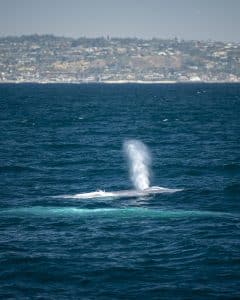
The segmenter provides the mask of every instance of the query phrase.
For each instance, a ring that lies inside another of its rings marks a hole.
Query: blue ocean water
[[[1,84],[0,89],[0,250],[0,299],[140,299],[237,299],[240,295],[240,127],[240,84],[232,84],[106,85],[99,84],[71,85]],[[184,191],[171,194],[159,194],[136,198],[113,199],[109,198],[77,200],[64,198],[60,195],[90,192],[100,189],[115,191],[133,188],[129,178],[127,164],[122,152],[122,143],[129,138],[139,139],[147,145],[152,154],[151,184],[171,188],[178,188]]]

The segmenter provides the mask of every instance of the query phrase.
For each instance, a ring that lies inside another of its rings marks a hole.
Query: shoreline
[[[240,81],[190,81],[192,80],[186,81],[172,81],[168,80],[164,81],[154,81],[134,80],[110,80],[108,81],[81,81],[77,82],[71,81],[73,82],[65,81],[0,81],[0,85],[3,84],[55,84],[110,84],[108,85],[115,84],[166,84],[239,84],[240,82]]]

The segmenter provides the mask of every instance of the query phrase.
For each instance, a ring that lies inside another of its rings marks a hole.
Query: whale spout
[[[136,190],[141,191],[145,190],[145,189],[149,188],[150,184],[150,176],[149,167],[151,162],[151,158],[148,150],[145,144],[144,145],[141,141],[135,140],[128,140],[124,142],[124,151],[127,157],[128,162],[129,164],[130,176],[134,186]]]

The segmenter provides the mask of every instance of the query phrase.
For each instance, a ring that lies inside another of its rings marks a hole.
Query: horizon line
[[[37,33],[33,33],[31,34],[11,35],[0,35],[0,39],[9,38],[14,38],[35,37],[33,36],[42,37],[46,37],[63,38],[75,40],[84,39],[88,39],[92,40],[103,39],[107,40],[116,39],[122,40],[127,39],[134,40],[134,39],[138,40],[147,41],[157,40],[168,41],[175,40],[178,42],[209,42],[220,43],[229,44],[227,43],[236,44],[240,44],[240,40],[239,42],[235,41],[225,41],[209,39],[187,39],[176,37],[171,37],[167,38],[159,37],[145,38],[134,36],[124,36],[126,37],[115,36],[105,35],[93,37],[82,35],[84,36],[74,37],[63,35],[56,35],[52,33],[40,33],[42,34]]]

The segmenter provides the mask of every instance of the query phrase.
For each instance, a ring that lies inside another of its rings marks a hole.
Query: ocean
[[[240,88],[239,84],[199,84],[0,84],[0,91],[0,266],[0,299],[191,299],[240,299]],[[177,192],[120,197],[91,197],[84,199],[71,197],[71,195],[94,192],[99,190],[108,192],[134,189],[123,145],[129,140],[137,140],[147,147],[151,157],[148,168],[150,185],[182,190]]]

